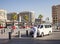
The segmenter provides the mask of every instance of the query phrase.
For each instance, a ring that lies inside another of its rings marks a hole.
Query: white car
[[[43,36],[49,34],[53,33],[52,32],[52,26],[49,24],[41,24],[37,26],[38,30],[37,28],[37,36]],[[34,31],[32,29],[30,32],[30,35],[33,35]]]
[[[53,33],[52,32],[52,26],[49,24],[40,24],[42,25],[38,25],[38,30],[37,34],[40,36],[44,36],[45,35]]]

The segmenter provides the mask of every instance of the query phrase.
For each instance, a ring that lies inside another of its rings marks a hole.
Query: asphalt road
[[[57,32],[53,32],[51,35],[47,35],[43,37],[38,37],[35,39],[46,40],[60,40],[60,31],[55,31]]]
[[[21,38],[16,37],[12,37],[12,39],[11,40],[7,39],[2,39],[0,37],[0,44],[60,44],[60,31],[58,30],[54,31],[53,32],[51,35],[47,35],[43,37],[41,37],[33,38],[29,36],[27,37],[26,35],[26,31],[24,31],[24,34],[22,30],[21,32],[22,35]],[[3,35],[3,38],[5,37],[4,33]],[[1,35],[1,37],[2,37],[2,36]]]
[[[54,31],[51,35],[47,35],[43,37],[41,37],[33,38],[29,36],[27,37],[25,34],[24,36],[25,32],[21,38],[15,37],[10,40],[8,39],[0,39],[0,44],[60,44],[60,31]]]
[[[1,41],[3,42],[0,42],[0,44],[60,44],[60,40],[43,40],[33,39],[29,38],[31,39],[24,39],[20,38],[20,40],[18,37],[17,39],[5,40],[0,40]]]

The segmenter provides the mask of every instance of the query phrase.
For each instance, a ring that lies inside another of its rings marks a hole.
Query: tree
[[[37,17],[41,19],[44,17],[41,15],[41,14]]]
[[[38,17],[40,20],[40,25],[41,23],[43,16],[41,13]]]
[[[2,23],[0,20],[0,27]]]
[[[12,13],[12,17],[11,17],[13,21],[13,26],[14,24],[14,20],[17,20],[18,16],[17,17],[17,13]]]
[[[17,13],[12,13],[12,20],[17,20],[18,16],[17,18]]]
[[[27,22],[28,20],[28,16],[26,15],[25,14],[24,18]]]

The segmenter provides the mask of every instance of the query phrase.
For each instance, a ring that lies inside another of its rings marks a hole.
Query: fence
[[[8,36],[8,39],[10,40],[13,37],[14,34],[15,36],[17,35],[20,38],[22,37],[22,35],[25,35],[27,37],[29,35],[29,30],[28,29],[20,29],[18,30],[16,29],[16,30],[14,30],[13,32],[11,32],[11,29],[8,28],[5,28],[5,29],[0,29],[0,33],[2,35],[2,34],[8,34],[7,36]],[[17,33],[17,34],[16,34]]]

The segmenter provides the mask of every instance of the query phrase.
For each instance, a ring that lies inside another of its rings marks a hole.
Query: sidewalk
[[[51,31],[56,32],[60,32],[60,30],[54,29]]]
[[[9,35],[8,37],[8,33],[5,33],[1,34],[0,32],[0,39],[8,39]]]

